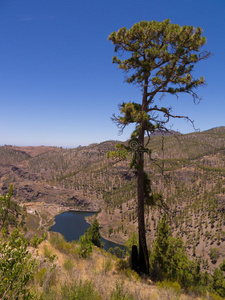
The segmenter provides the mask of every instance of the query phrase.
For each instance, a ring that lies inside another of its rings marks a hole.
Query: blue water
[[[56,216],[55,219],[55,225],[49,230],[52,231],[58,232],[64,235],[65,239],[69,242],[75,240],[79,240],[79,237],[84,234],[86,229],[88,229],[91,225],[86,222],[85,217],[92,215],[96,213],[82,212],[77,212],[73,211],[75,212],[66,212]],[[107,250],[111,248],[119,247],[121,250],[125,250],[126,248],[125,246],[114,243],[103,238],[101,238],[101,241],[104,242],[104,249]]]

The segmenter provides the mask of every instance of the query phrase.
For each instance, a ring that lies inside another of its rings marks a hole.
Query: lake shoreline
[[[38,216],[39,220],[38,222],[39,224],[37,229],[35,230],[42,231],[50,231],[52,227],[56,224],[55,219],[57,216],[63,213],[68,212],[94,213],[97,216],[101,211],[101,209],[93,209],[93,207],[87,208],[89,207],[82,208],[78,207],[74,207],[61,205],[57,203],[51,204],[44,202],[30,202],[24,205],[28,206],[27,207],[27,212],[31,215],[33,215]],[[101,237],[110,242],[115,243],[121,246],[125,246],[125,243],[121,242],[121,240],[119,236],[108,237],[108,234],[103,232],[106,224],[101,224],[98,219],[100,230]],[[93,219],[85,218],[86,222],[91,225],[93,221]],[[23,203],[22,202],[21,206],[25,204]]]

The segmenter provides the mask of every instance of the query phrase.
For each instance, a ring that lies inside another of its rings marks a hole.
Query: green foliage
[[[35,277],[39,283],[41,287],[42,285],[43,287],[44,282],[46,278],[48,270],[47,272],[47,270],[45,266],[44,268],[43,268],[40,270],[39,271],[35,276]]]
[[[86,258],[90,256],[93,250],[92,245],[93,245],[91,241],[90,242],[90,238],[89,240],[86,235],[84,235],[79,238],[79,243],[80,247],[79,245],[77,252],[78,251],[79,256],[83,258]]]
[[[220,270],[225,271],[225,258],[222,263],[219,265],[220,269]]]
[[[31,298],[31,294],[28,289],[27,285],[31,278],[33,277],[36,266],[36,260],[32,259],[30,254],[27,250],[27,243],[24,238],[19,232],[19,229],[15,229],[9,237],[0,239],[0,297],[2,299],[16,299],[20,298],[27,299]]]
[[[114,151],[109,151],[106,156],[107,158],[123,160],[127,159],[128,155],[129,155],[129,151],[128,147],[124,146],[126,145],[120,144],[116,144],[115,147],[116,150]]]
[[[156,286],[157,284],[157,286],[162,288],[171,289],[177,294],[179,294],[181,290],[181,286],[180,285],[177,281],[171,281],[165,280],[161,282],[157,282]]]
[[[99,224],[97,220],[98,219],[95,219],[91,226],[91,227],[88,228],[85,233],[87,239],[89,239],[95,246],[100,247],[101,245],[101,236],[99,230]]]
[[[213,288],[216,292],[217,293],[222,297],[225,297],[225,284],[223,272],[220,269],[216,268],[213,274]]]
[[[71,284],[62,286],[62,299],[75,300],[100,300],[102,299],[99,293],[100,292],[95,291],[93,284],[92,285],[91,281],[85,281],[83,284],[81,280],[78,284],[78,282],[74,282]]]
[[[118,261],[117,259],[116,266],[117,271],[123,271],[128,268],[129,268],[129,265],[127,260],[123,259],[119,259]]]
[[[11,185],[8,194],[7,192],[4,196],[0,196],[0,229],[1,229],[5,228],[7,232],[9,227],[10,226],[17,227],[18,223],[18,215],[21,210],[20,206],[15,202],[11,200],[11,196],[13,195],[13,185]]]
[[[37,247],[40,243],[46,239],[47,234],[46,233],[40,238],[39,239],[38,235],[35,235],[30,242],[31,246],[35,247],[36,249]]]
[[[115,51],[120,56],[114,56],[112,61],[118,65],[118,67],[127,73],[126,83],[134,83],[141,87],[142,97],[142,103],[129,102],[120,104],[120,114],[117,118],[114,114],[113,119],[120,128],[122,132],[125,127],[130,124],[135,123],[135,130],[131,136],[133,140],[130,141],[128,150],[133,153],[130,165],[130,168],[134,167],[138,178],[137,182],[138,198],[139,246],[139,266],[141,271],[145,273],[149,273],[148,257],[148,253],[146,245],[146,234],[144,228],[144,203],[153,204],[155,199],[151,195],[151,188],[149,179],[144,171],[144,152],[152,153],[145,145],[144,136],[157,130],[162,131],[167,131],[167,124],[171,118],[184,118],[190,121],[188,117],[172,115],[171,111],[171,107],[160,107],[152,104],[160,99],[166,94],[178,95],[180,93],[186,93],[191,95],[194,101],[200,99],[194,91],[197,87],[204,84],[204,78],[194,79],[191,74],[195,64],[204,58],[208,58],[210,54],[206,51],[200,53],[200,49],[206,42],[206,38],[202,36],[202,29],[198,27],[195,30],[193,26],[182,26],[175,24],[171,24],[169,19],[162,22],[150,21],[142,21],[133,25],[130,29],[123,27],[116,32],[112,32],[107,39],[112,42],[115,47]],[[125,53],[125,60],[120,59]]]
[[[111,269],[112,271],[113,266],[112,261],[109,257],[108,259],[103,261],[103,269],[105,272],[106,273],[110,271]]]
[[[96,218],[90,227],[86,230],[84,235],[80,237],[79,242],[80,245],[78,249],[78,253],[81,257],[86,258],[92,253],[92,246],[95,245],[98,247],[101,247],[101,238],[99,230],[99,224]]]
[[[140,282],[141,278],[139,274],[134,270],[133,270],[129,267],[125,269],[125,272],[124,272],[127,277],[131,280],[136,282]]]
[[[201,36],[203,30],[198,27],[195,30],[193,26],[180,26],[176,24],[171,24],[169,19],[162,22],[150,21],[142,21],[133,25],[130,29],[122,28],[117,31],[112,33],[108,38],[115,46],[115,52],[127,53],[128,55],[124,61],[116,56],[113,57],[113,63],[118,64],[119,68],[125,71],[130,75],[125,79],[129,83],[135,83],[139,85],[143,85],[147,81],[149,87],[151,84],[151,91],[146,94],[150,99],[148,105],[158,92],[173,94],[184,93],[188,93],[192,95],[194,100],[199,97],[192,90],[205,82],[201,76],[199,79],[194,79],[191,74],[195,64],[204,58],[209,58],[210,52],[199,52],[200,48],[206,43],[206,38]],[[153,106],[148,110],[143,110],[141,105],[133,102],[121,104],[121,112],[124,116],[118,119],[119,123],[125,126],[130,123],[145,124],[145,130],[153,131],[164,123],[157,118],[149,118],[148,111],[161,113],[167,123],[167,117],[170,117],[170,108]]]
[[[185,251],[185,247],[183,242],[182,239],[178,239],[171,237],[169,239],[169,243],[166,255],[166,270],[169,278],[173,279],[174,278],[182,280],[182,278],[186,277],[184,270],[188,270],[189,266],[189,264],[188,257]]]
[[[63,265],[63,266],[67,271],[71,271],[74,267],[74,262],[70,259],[69,259],[65,260],[65,261]]]
[[[124,258],[126,255],[126,250],[122,250],[120,247],[117,247],[113,248],[109,248],[108,252],[114,255],[119,258]]]
[[[151,272],[154,279],[159,280],[165,280],[176,281],[183,287],[187,289],[191,287],[197,287],[202,286],[206,287],[210,282],[210,278],[207,272],[203,275],[200,271],[200,261],[190,261],[187,255],[184,244],[182,239],[178,239],[171,236],[170,230],[167,221],[166,215],[165,214],[158,225],[157,237],[154,242],[153,248],[150,259],[150,263],[152,272]]]
[[[215,264],[216,263],[218,258],[219,258],[220,254],[220,252],[219,248],[210,248],[210,250],[209,255],[212,262],[213,263]]]
[[[56,233],[51,232],[51,236],[49,240],[52,245],[53,246],[62,253],[65,254],[69,254],[74,253],[74,247],[73,243],[70,243],[66,242],[65,237],[61,235]]]
[[[185,250],[183,240],[174,238],[170,234],[170,232],[165,214],[158,225],[157,237],[154,243],[150,259],[151,259],[152,276],[157,280],[165,280],[161,283],[158,283],[158,286],[173,287],[173,283],[178,286],[178,291],[182,287],[189,291],[198,292],[205,294],[208,291],[214,291],[218,296],[211,294],[212,299],[220,299],[217,297],[225,297],[225,282],[223,272],[224,266],[224,262],[220,265],[220,269],[216,268],[212,277],[206,272],[203,274],[200,267],[201,263],[200,261],[193,261],[189,260]],[[218,258],[218,248],[211,248],[210,254],[214,257]]]
[[[165,213],[158,225],[157,232],[157,236],[154,242],[153,250],[151,256],[151,261],[153,272],[153,277],[159,278],[159,279],[163,278],[163,273],[167,273],[167,253],[169,246],[169,241],[170,243],[169,237],[171,237],[171,233],[169,227],[166,214]]]
[[[117,283],[116,288],[111,294],[110,299],[111,300],[134,300],[134,296],[133,295],[128,293],[129,292],[124,291],[124,286],[123,288],[124,283],[123,282],[121,283]]]
[[[113,232],[113,228],[110,226],[108,230],[108,232],[109,238],[110,236]]]
[[[44,249],[44,256],[48,258],[50,257],[52,252],[51,252],[47,246],[45,244]]]
[[[56,257],[57,259],[57,255],[55,254],[52,255],[52,253],[46,245],[44,247],[44,256],[50,260],[50,262],[53,262]]]
[[[138,246],[138,233],[137,235],[134,231],[132,234],[128,239],[125,244],[128,250],[129,255],[130,254],[132,250],[132,246],[134,245]]]

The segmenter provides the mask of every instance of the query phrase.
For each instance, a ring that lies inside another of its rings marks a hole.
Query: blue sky
[[[132,128],[127,128],[120,137],[117,128],[110,118],[113,113],[118,113],[118,104],[124,101],[140,101],[141,93],[135,86],[124,83],[124,73],[111,63],[114,52],[113,45],[107,41],[108,34],[122,27],[131,27],[134,23],[144,20],[153,20],[160,21],[169,18],[173,24],[201,26],[207,39],[207,44],[205,48],[214,54],[211,58],[196,65],[196,74],[205,77],[207,83],[206,87],[198,89],[198,93],[204,100],[198,105],[194,105],[190,97],[170,98],[164,98],[165,106],[172,106],[174,113],[188,116],[195,121],[195,126],[202,131],[213,127],[225,125],[225,95],[224,91],[225,81],[224,69],[225,65],[225,38],[224,34],[225,26],[225,0],[191,0],[187,1],[173,0],[160,0],[156,1],[146,0],[78,0],[0,0],[0,112],[1,116],[0,139],[0,145],[8,144],[13,145],[50,145],[68,147],[74,147],[107,140],[128,140]],[[175,121],[172,129],[185,133],[193,131],[192,127],[184,121]]]

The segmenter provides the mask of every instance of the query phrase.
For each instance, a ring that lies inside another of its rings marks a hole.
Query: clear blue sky
[[[185,97],[164,98],[165,105],[174,107],[173,112],[186,115],[195,120],[196,127],[202,131],[213,127],[225,125],[225,95],[224,91],[225,83],[225,0],[191,0],[187,1],[173,0],[113,0],[0,0],[0,112],[1,116],[0,139],[0,145],[8,144],[15,145],[51,145],[67,147],[74,147],[107,140],[127,140],[132,129],[125,129],[123,136],[118,136],[118,130],[115,124],[110,119],[113,113],[118,113],[118,104],[124,101],[140,101],[141,93],[135,86],[124,83],[124,73],[111,63],[114,52],[113,45],[107,41],[108,34],[122,27],[131,27],[134,23],[144,20],[152,20],[161,21],[170,17],[172,23],[202,27],[207,38],[207,44],[206,49],[215,54],[211,58],[196,65],[196,74],[205,77],[207,83],[206,87],[198,89],[198,93],[204,100],[197,106],[193,104],[191,98]],[[184,121],[173,122],[173,129],[185,133],[193,131],[192,127]]]

